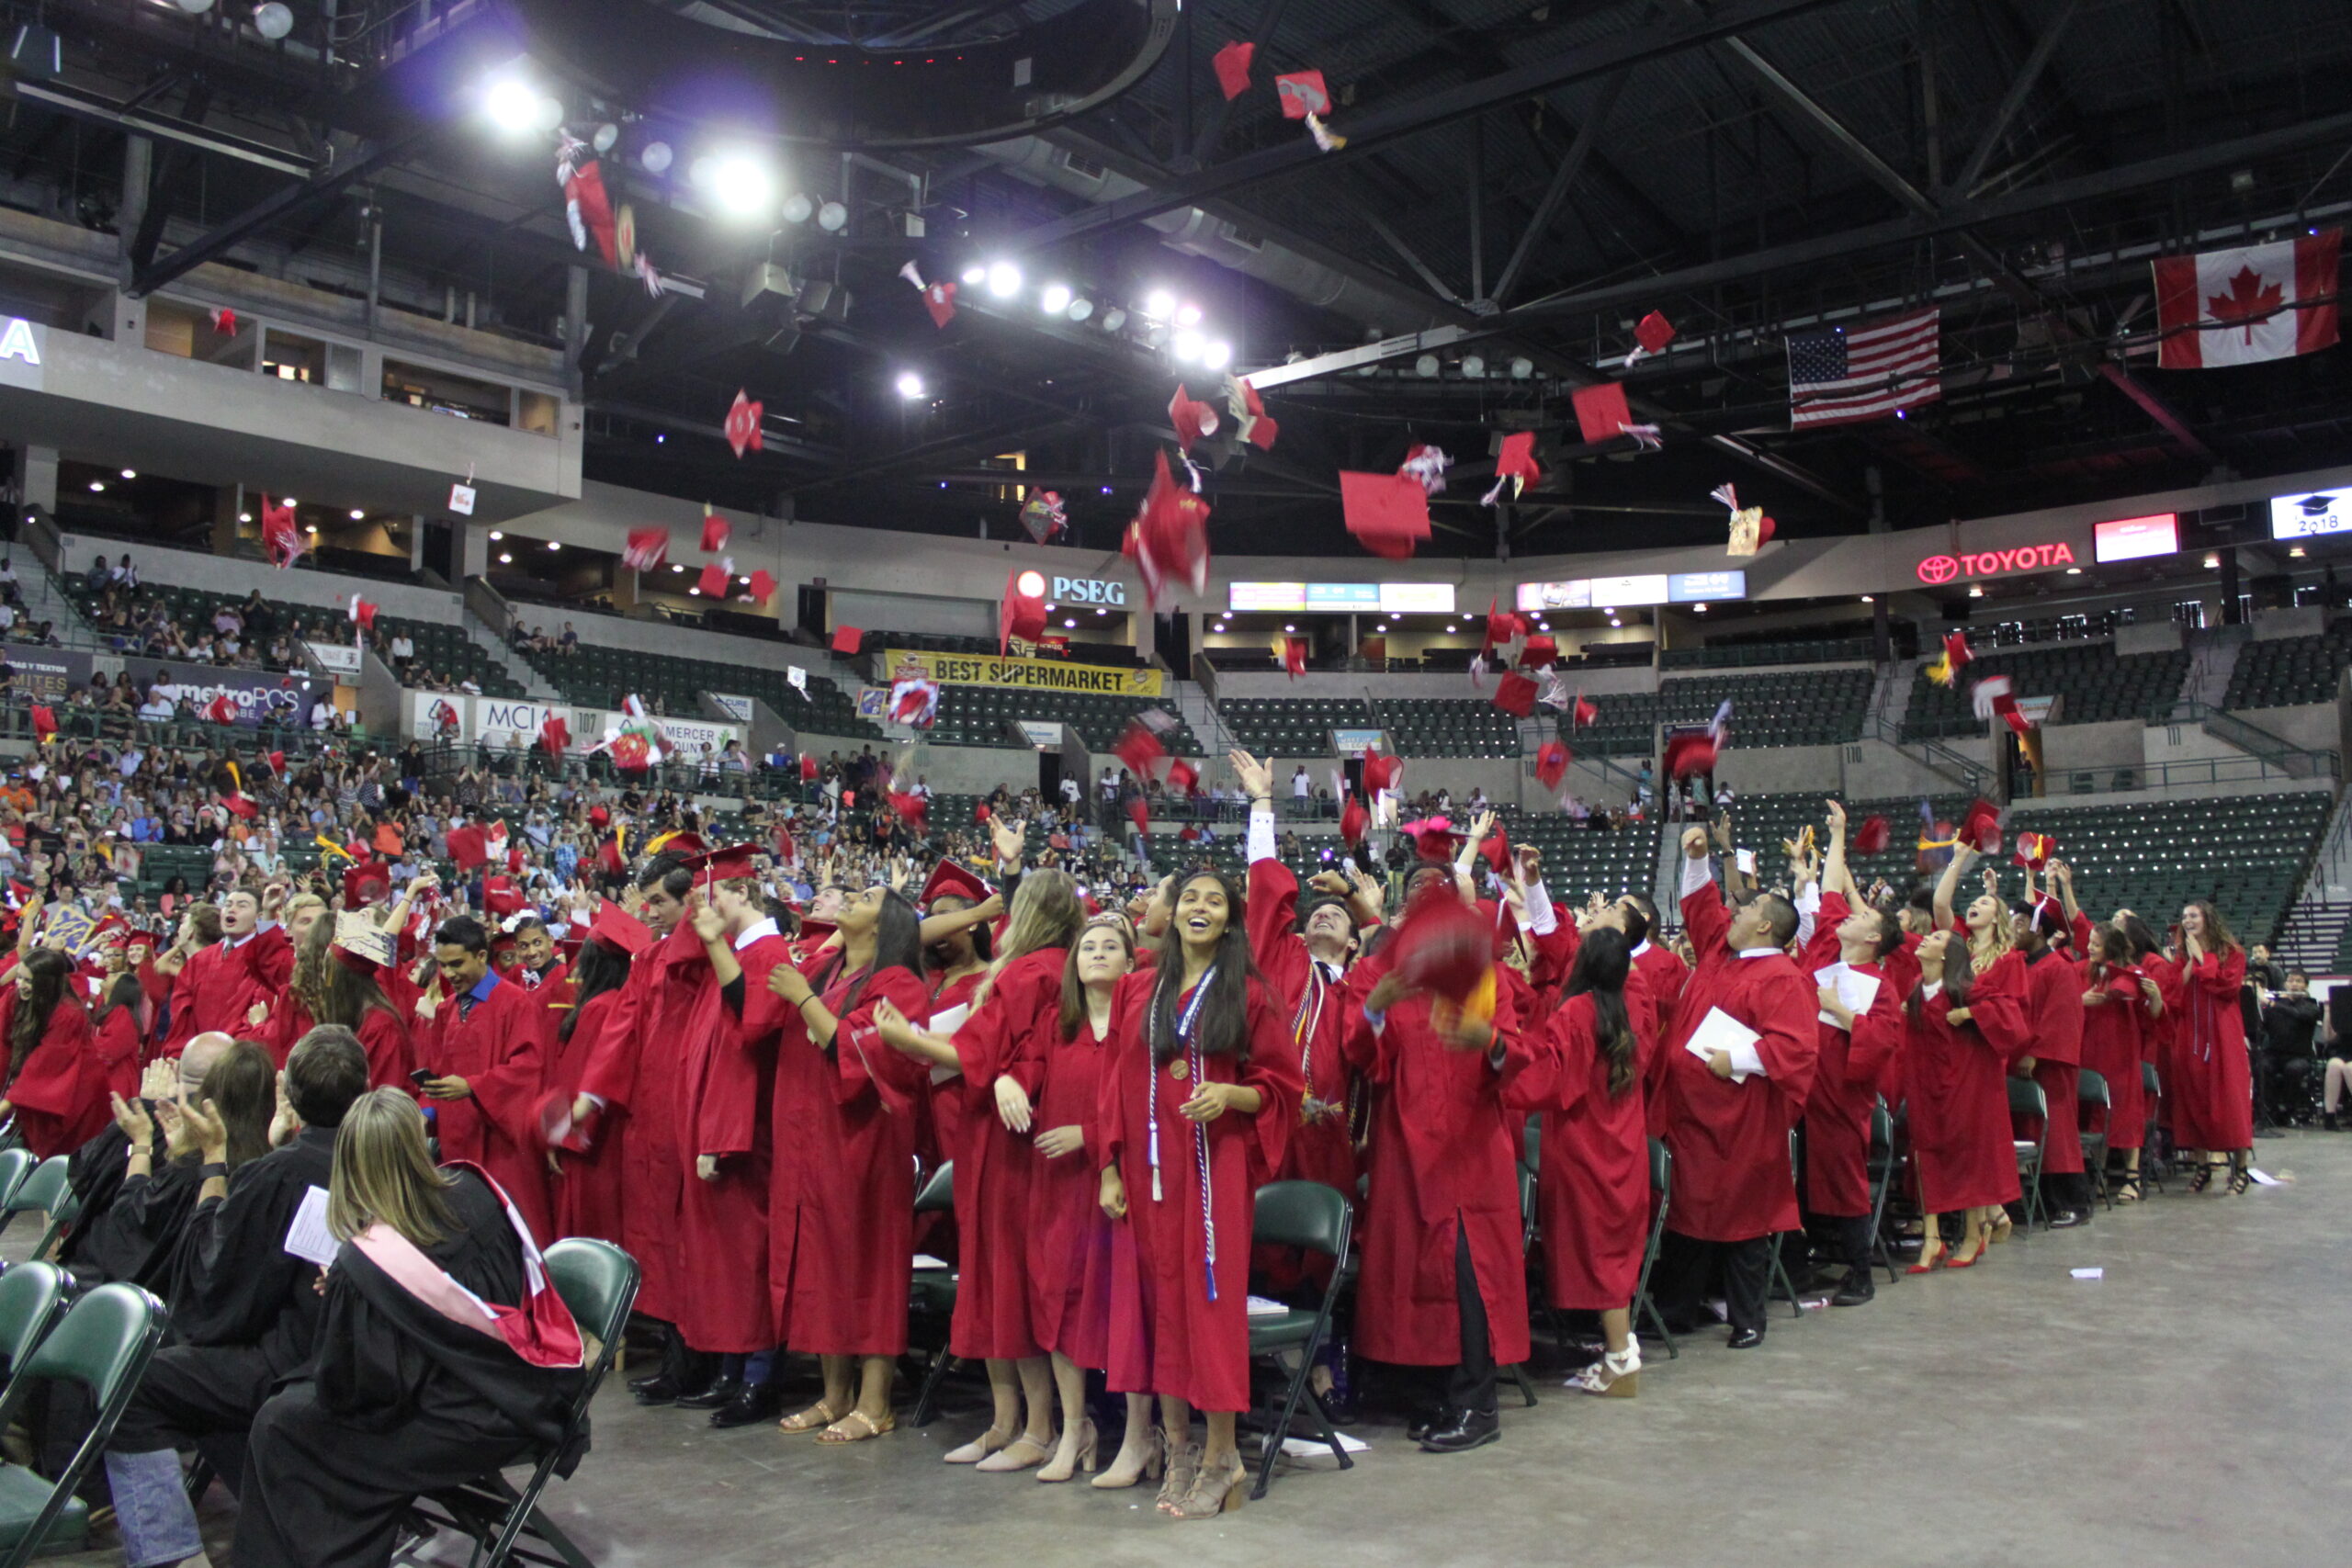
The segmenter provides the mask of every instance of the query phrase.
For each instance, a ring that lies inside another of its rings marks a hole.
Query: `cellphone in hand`
[[[413,1083],[421,1088],[438,1075],[427,1068],[416,1068],[409,1075]]]

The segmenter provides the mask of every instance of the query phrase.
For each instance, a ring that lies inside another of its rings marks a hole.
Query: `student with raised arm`
[[[1767,890],[1729,910],[1713,885],[1705,829],[1692,827],[1682,835],[1681,907],[1694,964],[1665,1033],[1664,1137],[1676,1160],[1670,1233],[1679,1239],[1672,1279],[1657,1292],[1692,1318],[1709,1262],[1721,1262],[1733,1348],[1752,1348],[1763,1342],[1771,1236],[1800,1225],[1789,1136],[1811,1092],[1819,1051],[1817,988],[1784,951],[1796,931],[1797,912],[1785,898]]]
[[[1812,1213],[1835,1221],[1847,1272],[1832,1298],[1834,1306],[1858,1305],[1873,1299],[1871,1205],[1868,1165],[1871,1121],[1883,1083],[1889,1079],[1902,1033],[1901,996],[1883,967],[1885,958],[1902,946],[1903,931],[1894,914],[1864,901],[1852,881],[1847,861],[1847,815],[1840,802],[1827,802],[1828,843],[1814,932],[1801,966],[1817,987],[1820,1055],[1814,1089],[1805,1110],[1806,1193]],[[1849,1003],[1869,994],[1859,1013]]]
[[[1956,888],[1980,857],[1975,848],[1957,844],[1933,892],[1934,929],[1949,933],[1959,944],[1945,954],[1941,967],[1947,1024],[1955,1030],[1965,1026],[2012,1071],[2030,1072],[2031,1025],[2023,958],[2014,951],[2010,914],[1999,893],[1997,871],[1986,869],[1985,890],[1955,917]],[[2012,1227],[2002,1203],[2015,1201],[2017,1190],[2005,1085],[1970,1076],[1957,1085],[1946,1113],[1951,1149],[1973,1185],[1979,1174],[2009,1194],[1998,1201],[1976,1197],[1964,1206],[1975,1209],[1963,1251],[1946,1266],[1960,1269],[1973,1265],[1988,1241],[2004,1241]],[[1923,1252],[1922,1263],[1932,1262],[1933,1246]],[[2006,1184],[1997,1176],[2001,1168],[2011,1173]],[[1928,962],[1921,958],[1923,984]],[[1963,994],[1954,998],[1955,983]]]

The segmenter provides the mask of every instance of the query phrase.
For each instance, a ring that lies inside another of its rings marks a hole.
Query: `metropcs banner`
[[[1164,672],[1155,669],[1126,669],[1046,660],[887,649],[883,660],[892,680],[919,677],[942,682],[1127,696],[1161,697],[1164,694]]]

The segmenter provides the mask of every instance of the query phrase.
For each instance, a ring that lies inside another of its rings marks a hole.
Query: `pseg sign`
[[[1915,569],[1917,581],[1928,586],[1940,586],[1965,579],[2018,574],[2075,565],[2077,560],[2070,546],[2064,542],[2024,546],[2010,549],[1983,552],[1931,555],[1920,560]]]
[[[1055,576],[1051,578],[1050,599],[1057,603],[1124,607],[1127,604],[1124,581]]]

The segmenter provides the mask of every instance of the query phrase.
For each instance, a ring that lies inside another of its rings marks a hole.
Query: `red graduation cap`
[[[1544,742],[1539,747],[1535,761],[1535,772],[1540,783],[1547,789],[1556,789],[1566,774],[1571,760],[1571,754],[1565,743],[1555,739]]]
[[[763,569],[755,570],[752,575],[747,589],[749,599],[756,604],[764,605],[773,598],[777,587],[777,581]]]
[[[1259,391],[1249,380],[1228,373],[1226,378],[1227,409],[1235,423],[1235,434],[1239,439],[1266,451],[1272,451],[1279,434],[1278,423],[1267,415]]]
[[[30,719],[38,741],[46,743],[57,733],[58,727],[53,711],[48,705],[35,704],[30,710]]]
[[[1322,116],[1329,114],[1331,100],[1322,72],[1310,69],[1276,75],[1275,81],[1283,116],[1290,119],[1304,119],[1309,115]]]
[[[1224,97],[1228,101],[1247,91],[1250,84],[1250,70],[1256,46],[1250,41],[1234,40],[1224,44],[1213,56],[1212,66]]]
[[[1587,443],[1597,444],[1617,438],[1633,421],[1623,384],[1606,381],[1597,385],[1577,388],[1571,396],[1582,437]]]
[[[668,852],[685,863],[707,852],[710,847],[699,834],[688,831],[680,831],[659,835],[648,843],[648,852]]]
[[[1956,631],[1944,636],[1943,642],[1946,664],[1951,671],[1955,671],[1973,661],[1975,657],[1970,648],[1964,632]]]
[[[1482,498],[1482,504],[1492,505],[1498,500],[1505,486],[1510,484],[1514,500],[1529,486],[1540,481],[1542,471],[1533,456],[1534,435],[1532,432],[1516,432],[1504,436],[1498,452],[1495,486]]]
[[[1131,719],[1111,750],[1138,780],[1148,777],[1154,762],[1165,755],[1165,750],[1156,735],[1138,720]]]
[[[1405,473],[1386,474],[1342,470],[1340,477],[1345,527],[1369,552],[1386,558],[1402,559],[1411,558],[1419,542],[1431,537],[1428,491],[1419,480]]]
[[[1498,877],[1507,875],[1510,868],[1510,846],[1507,833],[1498,828],[1479,842],[1477,852]]]
[[[233,698],[224,691],[216,694],[203,708],[202,715],[208,721],[217,724],[233,723],[237,716],[237,705]],[[52,719],[51,728],[53,734],[54,724]]]
[[[1398,830],[1413,840],[1419,857],[1425,860],[1442,862],[1450,860],[1459,848],[1460,836],[1454,832],[1448,818],[1437,817],[1404,823]]]
[[[1529,717],[1532,713],[1538,689],[1532,679],[1513,670],[1504,674],[1498,682],[1492,699],[1494,705],[1520,718]]]
[[[860,628],[845,625],[836,626],[830,644],[833,652],[847,657],[855,657],[859,652],[865,632]]]
[[[973,904],[983,902],[989,895],[989,889],[977,874],[952,859],[943,859],[934,868],[922,887],[915,901],[919,908],[927,908],[934,898],[944,896],[959,897]]]
[[[704,565],[697,577],[695,586],[704,597],[723,598],[729,581],[729,574],[721,563],[714,561]]]
[[[2018,705],[2013,699],[2007,699],[2004,704],[1996,705],[1996,709],[2004,722],[2013,732],[2021,738],[2030,736],[2038,727]]]
[[[1149,813],[1148,802],[1143,795],[1139,792],[1129,798],[1125,808],[1137,834],[1148,835],[1149,829]]]
[[[1979,797],[1972,802],[1959,825],[1956,835],[1959,842],[1986,853],[1997,852],[2002,840],[2001,811],[1990,802]]]
[[[1024,593],[1020,585],[1023,570],[1016,568],[1009,573],[1000,605],[1000,655],[1005,654],[1012,638],[1034,642],[1047,626],[1047,615],[1043,595],[1043,576],[1039,574],[1040,592],[1035,594]]]
[[[1480,652],[1482,658],[1496,649],[1525,636],[1526,629],[1525,620],[1515,613],[1499,611],[1498,597],[1490,598],[1490,606],[1486,617]]]
[[[211,313],[211,322],[215,332],[225,336],[234,336],[238,328],[238,319],[233,310],[225,306],[217,308]]]
[[[370,862],[348,867],[342,874],[342,883],[346,907],[355,908],[386,896],[390,891],[391,881],[390,870],[382,862]]]
[[[1307,639],[1300,637],[1284,637],[1277,640],[1283,667],[1290,678],[1295,679],[1306,674],[1307,647]]]
[[[1170,792],[1189,796],[1197,791],[1198,771],[1181,759],[1171,759],[1165,784]]]
[[[750,399],[741,388],[724,421],[724,434],[739,460],[749,451],[763,451],[763,403]],[[707,517],[704,529],[705,538],[704,549],[709,551],[724,548],[724,523],[718,523],[722,533],[721,543],[714,545],[708,541],[715,517]]]
[[[724,516],[716,513],[705,513],[701,536],[701,547],[705,553],[718,554],[725,550],[731,536],[731,526]],[[757,409],[759,404],[751,404],[752,408]],[[753,448],[757,450],[757,442],[753,441]]]
[[[271,502],[264,495],[262,505],[263,536],[267,551],[274,563],[281,570],[288,568],[307,550],[307,543],[300,529],[294,507],[289,503]]]
[[[1556,641],[1550,635],[1534,635],[1527,637],[1522,648],[1520,661],[1521,667],[1528,669],[1544,669],[1556,662],[1558,656]]]
[[[1715,735],[1708,731],[1692,731],[1675,735],[1668,739],[1664,753],[1666,771],[1670,778],[1678,780],[1713,772],[1719,756],[1719,742]]]
[[[1351,794],[1346,797],[1342,807],[1340,821],[1340,830],[1344,840],[1352,848],[1363,842],[1370,819],[1370,814],[1360,801]]]
[[[799,773],[802,782],[808,783],[815,782],[820,775],[820,768],[819,761],[812,754],[802,754],[799,759]]]
[[[2054,854],[2058,845],[2052,836],[2023,831],[2018,837],[2013,863],[2035,869],[2041,869]]]
[[[927,831],[928,799],[921,794],[910,792],[888,791],[887,799],[892,810],[918,835]]]
[[[1156,453],[1154,475],[1143,502],[1123,542],[1123,551],[1134,558],[1146,587],[1148,601],[1156,609],[1173,581],[1186,582],[1196,594],[1205,590],[1209,556],[1206,525],[1211,511],[1205,500],[1173,480],[1163,449]]]
[[[1180,382],[1171,399],[1168,412],[1181,451],[1189,454],[1199,440],[1215,434],[1219,427],[1219,416],[1214,405],[1192,399],[1185,385]]]
[[[608,875],[617,877],[626,872],[626,862],[617,837],[605,839],[598,852],[597,864]]]
[[[282,777],[286,774],[286,759],[284,750],[272,750],[267,755],[267,761],[273,774]]]
[[[469,871],[486,863],[485,836],[482,828],[469,824],[448,829],[446,836],[447,852],[452,861],[460,871]]]
[[[1590,726],[1598,721],[1598,706],[1579,692],[1576,696],[1572,711],[1572,725],[1577,728]]]
[[[758,846],[751,842],[709,848],[690,856],[685,862],[685,867],[695,874],[697,880],[707,885],[718,881],[750,879],[757,874],[752,857],[758,852]]]
[[[974,820],[976,824],[984,824],[989,821],[991,815],[990,811],[985,801],[976,801],[974,807]]]
[[[1395,970],[1408,986],[1428,991],[1459,1004],[1467,1001],[1484,981],[1493,964],[1493,940],[1487,920],[1462,901],[1451,887],[1442,884],[1426,889],[1409,903],[1395,934]]]
[[[240,791],[232,791],[220,798],[220,804],[240,818],[250,820],[257,815],[257,808],[254,802]]]
[[[628,731],[611,741],[608,753],[615,766],[624,772],[636,773],[647,770],[653,761],[651,747],[644,735]]]
[[[652,942],[651,933],[644,924],[615,902],[607,900],[600,904],[587,933],[588,939],[612,951],[632,958],[646,950]]]
[[[1677,330],[1660,311],[1651,310],[1635,324],[1634,334],[1637,349],[1627,356],[1625,363],[1628,367],[1644,354],[1657,355],[1677,337]]]
[[[1886,851],[1891,840],[1891,826],[1887,818],[1883,815],[1872,815],[1862,821],[1854,832],[1853,847],[1857,853],[1874,854]]]
[[[656,526],[647,526],[629,530],[622,557],[625,566],[641,573],[653,571],[665,561],[671,536],[668,529]]]
[[[491,915],[503,917],[521,911],[525,906],[523,897],[511,878],[503,875],[492,875],[484,879],[482,888],[483,908]]]
[[[362,595],[356,593],[350,597],[348,611],[349,619],[356,624],[364,630],[372,630],[379,612],[379,606],[364,599]]]
[[[560,713],[550,711],[544,718],[539,733],[539,742],[551,757],[561,759],[569,750],[571,741],[568,721]]]
[[[1371,795],[1394,786],[1401,769],[1401,759],[1393,755],[1385,755],[1367,750],[1363,756],[1363,784],[1367,794]]]

